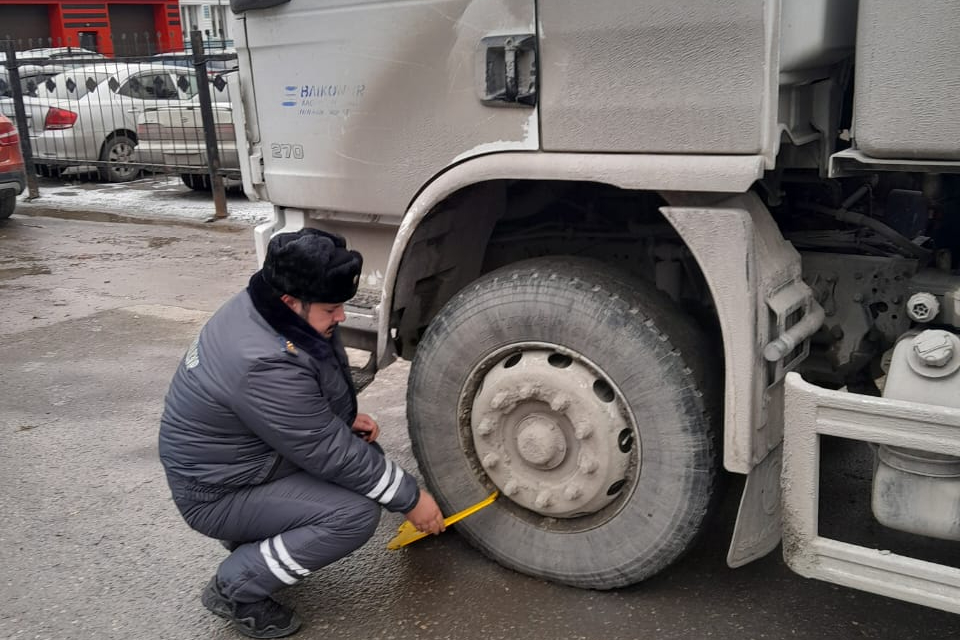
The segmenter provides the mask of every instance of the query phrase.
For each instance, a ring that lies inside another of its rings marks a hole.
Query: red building
[[[111,0],[104,2],[53,1],[47,0],[0,0],[0,40],[14,39],[18,49],[70,46],[82,47],[110,56],[141,56],[184,49],[178,0]]]

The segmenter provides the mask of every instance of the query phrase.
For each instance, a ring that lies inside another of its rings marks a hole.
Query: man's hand
[[[360,436],[366,442],[371,443],[375,441],[379,435],[379,427],[377,423],[371,416],[359,412],[352,426],[352,430]]]
[[[406,518],[418,531],[431,534],[438,534],[445,530],[444,519],[441,511],[434,499],[430,494],[421,489],[419,500],[412,510],[406,514]]]

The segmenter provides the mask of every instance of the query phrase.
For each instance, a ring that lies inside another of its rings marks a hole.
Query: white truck
[[[275,204],[273,219],[255,230],[260,257],[271,234],[312,225],[340,233],[365,256],[361,294],[350,303],[344,334],[349,345],[370,351],[369,374],[400,358],[411,360],[407,405],[410,436],[421,471],[446,512],[462,508],[500,489],[501,499],[457,528],[470,542],[507,567],[561,583],[602,590],[641,581],[670,565],[705,531],[724,476],[746,477],[727,563],[736,568],[781,546],[787,563],[799,574],[960,613],[956,543],[960,538],[960,166],[960,4],[951,0],[646,0],[386,0],[232,0],[239,61],[238,143],[246,193]],[[844,512],[840,524],[823,524],[842,506],[824,504],[823,444],[858,443],[868,454],[865,523]],[[863,524],[870,536],[845,535]]]

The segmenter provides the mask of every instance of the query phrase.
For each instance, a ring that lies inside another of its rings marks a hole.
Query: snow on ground
[[[105,183],[83,175],[69,175],[59,179],[39,179],[40,198],[28,201],[26,191],[19,197],[16,212],[29,215],[54,215],[61,213],[103,215],[156,220],[187,221],[206,221],[213,217],[215,209],[211,193],[194,191],[185,186],[177,176],[150,176],[126,183]],[[250,202],[240,191],[227,190],[228,221],[249,225],[269,220],[273,206],[267,202]]]

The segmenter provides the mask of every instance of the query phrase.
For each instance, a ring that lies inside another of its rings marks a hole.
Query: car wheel
[[[428,328],[413,359],[408,388],[408,420],[413,449],[427,483],[447,514],[462,509],[499,489],[502,495],[493,505],[456,526],[469,541],[501,564],[532,576],[580,587],[603,589],[624,586],[648,578],[678,559],[693,543],[717,497],[720,468],[719,445],[715,423],[716,397],[710,374],[709,346],[701,331],[659,291],[600,262],[565,257],[528,260],[485,275],[449,301]]]
[[[0,220],[8,218],[13,214],[16,207],[17,195],[14,191],[6,191],[0,192]]]
[[[140,168],[134,165],[128,164],[135,162],[135,142],[126,136],[122,135],[117,135],[105,142],[100,157],[101,161],[111,163],[107,166],[99,168],[99,173],[102,180],[112,182],[126,182],[135,179],[140,173]]]
[[[211,191],[211,184],[208,176],[200,174],[181,174],[181,180],[186,186],[195,191]]]

